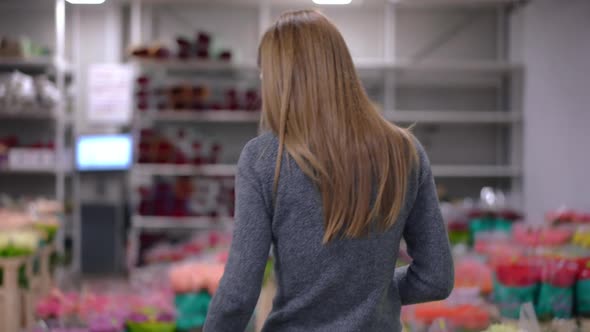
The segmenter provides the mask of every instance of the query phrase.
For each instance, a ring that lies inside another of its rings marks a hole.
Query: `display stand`
[[[3,273],[3,279],[0,285],[0,331],[7,332],[18,332],[32,327],[34,323],[34,311],[37,300],[48,293],[52,284],[50,259],[55,250],[54,244],[41,247],[34,255],[11,258],[0,258],[0,269]],[[22,288],[19,283],[19,271],[24,268],[26,277],[28,282],[28,288]],[[33,268],[38,264],[38,269]]]
[[[7,332],[19,332],[21,323],[20,319],[15,319],[15,317],[20,317],[22,305],[21,302],[21,290],[18,283],[18,277],[20,268],[30,263],[28,257],[18,258],[0,259],[0,266],[3,272],[3,280],[0,286],[0,330]]]

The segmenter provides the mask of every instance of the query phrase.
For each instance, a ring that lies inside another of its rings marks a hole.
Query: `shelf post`
[[[140,0],[133,0],[131,3],[130,26],[130,41],[132,46],[136,46],[142,43],[142,6]]]
[[[56,50],[55,54],[56,72],[56,81],[57,87],[60,92],[62,97],[58,103],[56,111],[56,128],[55,133],[56,159],[57,161],[55,166],[56,176],[56,200],[63,202],[65,199],[65,182],[64,161],[65,155],[64,151],[65,137],[65,128],[64,123],[66,99],[67,95],[65,87],[65,70],[64,66],[65,50],[65,42],[66,16],[65,0],[55,0],[55,6]]]
[[[263,35],[269,27],[271,23],[271,5],[269,0],[260,0],[258,14],[258,22],[259,38],[262,38]]]
[[[395,14],[395,8],[394,4],[386,1],[384,11],[384,52],[383,56],[386,64],[394,64],[396,59],[396,46],[395,48],[396,39],[395,35],[396,31],[395,27],[396,23]],[[395,109],[395,95],[396,91],[395,86],[395,72],[391,70],[384,70],[384,104],[383,106],[385,111],[390,111]]]

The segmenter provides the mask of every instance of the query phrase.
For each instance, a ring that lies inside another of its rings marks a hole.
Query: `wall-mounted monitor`
[[[132,140],[131,135],[125,134],[111,134],[107,135],[86,135],[78,137],[76,144],[76,166],[79,171],[121,171],[126,170],[132,165]]]

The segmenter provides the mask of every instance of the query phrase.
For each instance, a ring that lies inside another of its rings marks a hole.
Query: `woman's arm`
[[[412,261],[410,265],[396,269],[394,277],[399,290],[401,304],[405,305],[444,299],[449,296],[454,284],[454,267],[446,227],[442,218],[431,168],[426,154],[421,146],[417,144],[420,157],[420,168],[417,193],[416,199],[405,225],[404,236]]]
[[[222,280],[210,306],[204,328],[204,332],[237,332],[244,331],[252,315],[260,293],[262,281],[271,243],[271,217],[267,206],[263,198],[261,185],[253,167],[258,157],[249,142],[243,150],[239,160],[236,181],[236,202],[235,225],[229,257]]]

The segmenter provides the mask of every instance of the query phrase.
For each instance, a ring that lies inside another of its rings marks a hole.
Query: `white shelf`
[[[51,176],[55,175],[60,172],[56,169],[51,168],[45,169],[18,169],[4,168],[0,168],[0,174],[15,175],[46,175]]]
[[[489,60],[440,60],[434,61],[430,60],[420,61],[409,59],[399,59],[393,62],[380,59],[364,58],[354,59],[355,66],[360,70],[391,70],[405,72],[461,72],[497,74],[505,74],[522,68],[521,65],[509,62]],[[257,70],[257,65],[252,62],[237,63],[213,60],[201,60],[193,59],[189,60],[169,59],[165,60],[149,59],[135,59],[131,61],[136,64],[141,68],[149,69],[185,70],[208,71],[226,71]]]
[[[201,111],[185,110],[170,110],[164,110],[160,111],[156,110],[147,112],[148,116],[155,121],[178,122],[258,122],[260,119],[261,111],[227,110],[210,110],[212,111],[205,110]],[[141,114],[143,113],[137,112],[135,114]]]
[[[48,112],[25,111],[21,112],[8,112],[0,110],[0,119],[8,119],[31,120],[53,120],[56,118],[53,112]]]
[[[144,164],[138,164],[132,170],[141,175],[180,176],[235,176],[237,169],[237,165],[218,165],[200,166],[180,165],[154,164],[150,165]],[[516,177],[521,175],[521,171],[518,167],[490,165],[432,165],[433,175],[440,177]]]
[[[522,65],[515,63],[503,61],[487,60],[425,60],[421,61],[410,59],[398,59],[394,62],[390,62],[378,59],[361,59],[354,59],[355,67],[360,70],[393,70],[397,72],[459,72],[493,74],[506,74],[515,71],[522,70]]]
[[[502,178],[519,177],[522,173],[520,169],[516,167],[508,166],[486,165],[432,165],[432,172],[435,177],[442,177],[475,178],[479,177]]]
[[[498,111],[454,111],[450,110],[430,111],[416,111],[397,110],[393,111],[385,111],[384,115],[388,120],[405,123],[429,123],[433,124],[442,123],[506,124],[517,123],[522,120],[522,114],[518,112]],[[258,111],[229,111],[225,110],[213,111],[168,110],[162,111],[148,111],[145,120],[149,120],[167,122],[237,122],[258,123],[262,114]]]
[[[215,176],[228,177],[235,176],[237,169],[237,165],[219,164],[198,166],[188,165],[162,164],[137,164],[131,169],[135,174],[145,176],[151,176],[155,175],[166,176]]]
[[[393,65],[393,69],[402,72],[422,72],[429,73],[434,72],[439,73],[454,73],[458,72],[476,74],[507,74],[516,71],[522,70],[522,65],[510,62],[487,60],[439,60],[435,61],[431,60],[418,61],[409,59],[407,60],[399,59]]]
[[[190,229],[197,230],[201,229],[205,230],[214,229],[225,229],[233,223],[234,219],[230,217],[219,217],[215,218],[209,217],[161,217],[143,216],[135,215],[132,219],[132,226],[137,229],[156,229],[160,230],[171,229]]]
[[[132,62],[143,69],[155,69],[201,71],[226,71],[249,70],[255,70],[257,67],[255,63],[237,63],[229,61],[189,59],[188,60],[172,59],[151,59],[133,58]]]
[[[53,59],[48,57],[30,58],[4,58],[0,57],[0,68],[28,69],[42,69],[50,67],[55,67],[56,63]]]
[[[521,3],[521,0],[390,0],[390,2],[399,7],[404,8],[429,8],[452,7],[483,7],[506,6]]]
[[[384,115],[388,120],[403,123],[421,123],[438,124],[445,123],[468,124],[508,124],[519,123],[522,119],[522,114],[517,112],[499,111],[448,111],[444,110],[438,111],[410,111],[398,110],[396,111],[385,111]]]

